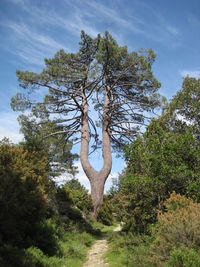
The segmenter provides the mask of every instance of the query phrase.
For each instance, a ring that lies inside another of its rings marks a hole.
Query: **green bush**
[[[34,151],[30,152],[19,146],[13,145],[6,142],[0,142],[0,222],[0,245],[7,244],[21,248],[25,248],[35,244],[35,237],[38,227],[45,217],[49,200],[49,194],[50,182],[48,176],[48,163],[47,158],[44,154]]]
[[[61,253],[59,245],[59,233],[60,225],[55,223],[57,222],[52,218],[49,219],[47,219],[40,223],[38,229],[35,234],[35,243],[37,247],[43,251],[43,253],[44,253],[50,256],[56,255],[60,255]]]
[[[26,257],[24,263],[25,265],[23,266],[32,267],[59,267],[64,265],[64,259],[56,257],[57,256],[50,257],[46,256],[41,250],[35,247],[30,247],[30,248],[26,250]],[[65,260],[66,262],[66,259]]]
[[[69,197],[74,205],[79,209],[86,214],[92,211],[92,202],[91,198],[88,194],[88,192],[85,188],[85,187],[81,185],[79,181],[76,179],[72,179],[68,181],[67,181],[63,187],[63,189],[69,196]]]
[[[119,209],[120,207],[121,218],[124,223],[123,229],[127,232],[138,233],[143,233],[148,231],[148,226],[156,221],[156,215],[157,201],[156,196],[154,193],[154,185],[153,180],[149,178],[144,176],[126,175],[123,177],[121,177],[120,186],[120,192],[118,193]]]
[[[109,266],[111,267],[115,267],[117,261],[117,266],[122,267],[126,266],[133,267],[149,267],[153,266],[152,262],[151,261],[150,249],[151,237],[146,235],[134,235],[130,233],[127,234],[123,232],[119,233],[113,233],[113,235],[109,240],[110,245],[107,254],[106,254],[109,262]]]
[[[24,264],[25,254],[25,250],[20,249],[16,247],[14,247],[10,245],[4,245],[0,247],[0,266],[3,267],[29,267]]]
[[[105,225],[109,225],[108,226],[112,225],[113,221],[113,213],[112,206],[111,206],[109,198],[106,196],[104,196],[104,199],[102,204],[99,209],[97,217],[97,220]]]
[[[200,257],[197,252],[193,249],[185,248],[187,247],[181,246],[183,247],[175,248],[174,248],[171,250],[169,259],[165,265],[163,266],[166,267],[200,267]]]
[[[161,212],[158,216],[158,224],[156,237],[153,245],[152,246],[152,250],[154,262],[160,264],[168,260],[174,247],[178,248],[184,245],[186,249],[200,249],[200,203],[195,203],[191,200],[176,193],[172,193],[169,199],[165,203],[166,208],[168,212]],[[174,255],[178,254],[181,250],[176,252],[171,256],[174,260]]]

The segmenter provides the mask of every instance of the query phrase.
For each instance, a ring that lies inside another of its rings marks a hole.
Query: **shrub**
[[[64,266],[64,262],[62,258],[54,257],[56,256],[50,257],[46,256],[41,250],[35,247],[30,247],[30,248],[26,250],[26,257],[24,261],[24,266],[27,267],[57,267]],[[66,259],[65,260],[66,262]]]
[[[170,252],[174,247],[179,248],[183,246],[187,249],[200,249],[200,203],[194,203],[193,201],[173,192],[170,197],[165,203],[167,212],[161,212],[158,216],[158,228],[156,238],[152,249],[154,256],[155,262],[165,262],[170,256]],[[181,251],[175,253],[171,256],[173,260],[175,255]]]
[[[75,206],[83,212],[86,213],[90,212],[92,209],[92,202],[91,198],[88,194],[88,192],[83,185],[81,185],[79,181],[76,179],[72,179],[68,181],[67,181],[65,185],[63,186],[63,190],[67,193]]]
[[[108,226],[112,225],[113,221],[112,208],[109,202],[110,202],[109,199],[105,195],[104,200],[101,206],[100,207],[99,212],[98,210],[97,220],[105,225],[109,225]]]
[[[40,224],[35,234],[35,245],[40,249],[46,254],[50,256],[56,255],[60,255],[61,253],[61,251],[59,245],[58,230],[59,232],[60,227],[53,219],[52,217],[51,219],[47,219],[40,223]]]
[[[183,246],[182,247],[176,248],[174,248],[171,250],[169,259],[165,265],[163,266],[166,267],[200,267],[200,258],[198,254],[194,249],[190,249]]]
[[[149,225],[156,221],[156,211],[157,201],[156,196],[154,193],[154,185],[153,180],[149,178],[144,176],[136,176],[128,175],[121,178],[120,187],[120,194],[119,192],[118,197],[120,204],[120,213],[122,214],[121,218],[124,223],[123,229],[128,232],[132,232],[143,233],[148,231]]]
[[[1,247],[0,248],[0,266],[3,267],[14,267],[12,266],[19,267],[24,267],[24,265],[25,251],[20,249],[16,247],[14,247],[10,245],[5,245]]]
[[[33,245],[33,242],[38,224],[44,219],[47,206],[49,200],[48,195],[48,190],[50,183],[48,177],[48,162],[45,155],[35,151],[29,152],[20,147],[8,143],[2,142],[0,145],[0,221],[0,243],[6,243],[13,246],[26,247]]]

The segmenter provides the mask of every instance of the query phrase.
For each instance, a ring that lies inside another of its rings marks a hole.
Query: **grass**
[[[138,235],[134,236],[127,235],[124,233],[117,232],[113,232],[110,237],[109,240],[109,248],[105,256],[110,267],[115,267],[117,261],[117,266],[120,267],[126,267],[124,266],[133,267],[151,267],[152,265],[150,259],[149,249],[150,241],[151,243],[150,237],[144,235],[142,236]]]
[[[99,229],[102,236],[110,236],[111,233],[113,233],[113,231],[117,226],[119,224],[118,222],[114,222],[113,225],[109,226],[101,224],[100,222],[94,221],[93,224],[92,224],[95,229]]]
[[[106,226],[98,222],[94,221],[92,225],[94,229],[99,230],[99,236],[97,236],[90,234],[86,232],[78,233],[80,232],[66,232],[61,243],[62,250],[65,256],[65,261],[64,265],[59,265],[62,267],[81,267],[85,261],[86,255],[89,249],[96,240],[100,238],[105,237],[103,238],[110,236],[117,225],[117,223],[111,226]]]
[[[88,250],[97,238],[94,236],[88,233],[84,232],[81,233],[77,232],[72,232],[74,233],[67,232],[64,237],[62,243],[61,241],[61,246],[66,259],[66,264],[62,266],[65,267],[80,267],[82,266],[86,256]]]
[[[118,224],[119,223],[116,223],[111,226],[107,226],[100,223],[96,221],[95,220],[92,224],[94,229],[99,230],[100,235],[98,237],[87,233],[86,232],[80,233],[66,233],[64,237],[64,241],[62,244],[63,249],[66,253],[67,258],[66,265],[63,265],[63,267],[80,267],[83,265],[88,249],[93,245],[94,241],[100,238],[106,238],[110,236],[111,235]]]
[[[97,230],[93,232],[98,234],[97,235],[86,232],[87,231],[81,232],[77,231],[65,232],[63,231],[58,241],[59,247],[60,249],[58,253],[53,256],[49,256],[45,254],[38,248],[33,246],[25,250],[16,249],[11,247],[5,248],[3,252],[4,260],[0,258],[0,266],[5,267],[9,267],[13,266],[18,267],[24,266],[25,267],[39,267],[37,266],[46,267],[79,267],[83,266],[88,251],[94,242],[98,239],[104,238],[108,238],[111,236],[114,229],[117,225],[116,223],[111,226],[106,226],[98,222],[94,221],[92,224],[93,228]]]
[[[87,252],[93,243],[97,238],[97,237],[86,232],[82,232],[82,233],[74,231],[75,232],[64,232],[62,238],[58,241],[59,243],[60,251],[57,255],[49,256],[45,254],[39,248],[32,246],[27,249],[23,249],[15,248],[10,246],[0,247],[0,256],[3,255],[3,258],[0,257],[0,266],[3,267],[37,267],[81,267],[85,260]]]

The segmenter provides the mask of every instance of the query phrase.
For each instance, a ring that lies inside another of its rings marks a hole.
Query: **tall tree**
[[[183,81],[182,87],[172,99],[170,103],[166,107],[165,111],[162,115],[162,119],[165,124],[172,129],[179,131],[186,131],[186,129],[191,128],[193,133],[198,140],[200,139],[200,78],[196,79],[197,78],[186,76]]]
[[[27,108],[31,108],[39,123],[51,120],[55,125],[54,130],[45,136],[51,136],[63,134],[66,140],[70,140],[74,144],[81,141],[80,158],[83,169],[91,184],[91,194],[95,215],[103,197],[104,185],[107,178],[110,173],[112,165],[111,144],[116,148],[121,148],[126,144],[132,141],[142,125],[146,123],[149,118],[147,114],[151,112],[160,105],[160,98],[157,92],[160,84],[153,75],[151,66],[155,58],[155,53],[151,50],[142,50],[138,52],[129,52],[126,46],[121,47],[117,43],[107,31],[103,37],[99,35],[93,39],[82,31],[80,46],[78,53],[67,53],[61,50],[55,54],[54,58],[50,59],[45,59],[45,67],[40,74],[24,71],[17,71],[18,79],[21,87],[27,90],[27,94],[22,94],[18,93],[12,100],[12,107],[16,110],[23,110]],[[89,159],[90,148],[89,144],[91,139],[95,140],[90,149],[96,150],[102,144],[102,153],[104,162],[101,171],[96,171],[91,165]],[[30,93],[43,88],[46,95],[42,101],[34,102]],[[92,105],[99,115],[97,123],[90,115],[89,109]],[[98,125],[102,130],[102,142],[100,142],[99,138]]]

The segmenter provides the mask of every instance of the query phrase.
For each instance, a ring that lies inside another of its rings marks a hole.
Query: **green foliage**
[[[58,215],[58,219],[61,223],[66,231],[73,231],[79,229],[77,230],[82,231],[86,230],[92,232],[92,228],[90,224],[87,220],[83,218],[83,215],[80,209],[73,205],[73,201],[70,197],[68,192],[66,191],[64,187],[60,188],[58,188],[56,194],[56,204]]]
[[[48,201],[49,203],[48,192],[50,187],[50,183],[48,177],[48,164],[46,156],[44,154],[35,151],[29,152],[18,146],[3,142],[0,145],[0,207],[1,211],[0,216],[0,244],[5,242],[13,245],[25,247],[30,245],[34,236],[39,223],[44,219]]]
[[[118,204],[118,208],[121,214],[121,218],[124,223],[123,228],[126,231],[137,232],[141,233],[147,231],[147,226],[155,221],[156,217],[156,197],[154,193],[154,184],[152,179],[142,176],[133,176],[129,175],[122,177],[121,176],[119,186],[120,190],[116,197],[120,203]]]
[[[122,232],[123,233],[113,233],[113,234],[109,241],[109,248],[107,254],[106,252],[106,257],[109,263],[109,267],[115,267],[117,262],[117,266],[121,267],[125,266],[136,267],[153,267],[153,265],[151,261],[151,256],[149,246],[150,248],[151,240],[152,242],[151,237],[143,235],[134,235],[128,234],[128,235]]]
[[[120,143],[124,144],[130,141],[146,118],[142,112],[150,112],[161,104],[161,100],[157,91],[160,86],[160,84],[154,76],[152,70],[152,65],[155,59],[155,54],[152,49],[146,50],[142,49],[137,52],[129,52],[126,46],[120,47],[108,31],[102,36],[98,35],[94,39],[82,31],[79,46],[79,50],[75,53],[68,53],[63,50],[58,51],[53,58],[45,59],[45,66],[41,73],[35,73],[27,71],[17,71],[18,82],[23,91],[12,98],[11,103],[12,108],[16,111],[23,111],[28,109],[32,115],[34,123],[41,124],[44,131],[47,126],[52,123],[48,129],[51,137],[58,135],[59,139],[67,141],[77,142],[80,138],[79,131],[80,133],[83,113],[81,95],[85,94],[87,100],[91,97],[92,101],[86,101],[89,105],[93,103],[98,112],[97,124],[101,123],[104,106],[104,94],[109,86],[111,89],[109,98],[111,97],[108,114],[111,131],[111,142],[119,147]],[[101,144],[96,129],[96,125],[91,116],[89,122],[90,136],[95,140],[94,150]],[[124,134],[121,128],[115,125],[121,125],[121,121],[125,121],[128,123],[133,120],[138,126],[131,125]],[[43,91],[40,98],[35,101],[35,94],[42,89]],[[132,107],[127,113],[123,111],[127,108],[127,100]],[[119,137],[113,134],[118,129],[122,135]]]
[[[83,218],[81,210],[74,206],[76,201],[82,201],[81,204],[84,208],[84,201],[89,198],[85,189],[75,180],[69,183],[68,187],[58,188],[49,180],[49,168],[48,155],[46,155],[46,151],[30,149],[25,149],[25,145],[21,146],[12,145],[6,139],[0,143],[0,206],[1,210],[0,217],[0,266],[11,267],[18,267],[80,266],[84,259],[87,249],[93,242],[95,231],[87,220]],[[71,236],[66,236],[66,231],[71,231]],[[74,236],[74,240],[70,246],[71,237]],[[70,188],[74,194],[70,195]],[[76,260],[79,263],[75,264]]]
[[[167,212],[161,212],[158,216],[158,224],[156,236],[154,243],[152,246],[152,251],[154,256],[155,262],[160,263],[164,262],[168,259],[173,248],[178,248],[184,245],[188,249],[192,249],[199,250],[200,246],[200,204],[188,199],[175,193],[172,193],[169,199],[165,202],[167,210]],[[182,251],[176,252],[172,253],[172,259],[175,259],[175,255]],[[193,254],[191,250],[191,258]],[[187,255],[190,255],[189,251]]]
[[[199,100],[200,94],[200,81],[199,77],[198,79],[191,77],[186,77],[183,82],[181,90],[175,95],[166,110],[166,115],[164,118],[166,123],[167,123],[176,130],[183,131],[187,128],[191,128],[196,138],[199,140],[200,132],[200,124],[199,120],[200,112]]]
[[[44,254],[41,250],[35,247],[31,247],[26,250],[26,256],[24,262],[25,266],[36,267],[55,267],[64,266],[66,259],[63,258],[59,258],[55,256],[49,257]]]
[[[164,263],[164,267],[200,267],[200,257],[198,253],[193,249],[182,246],[183,247],[175,248],[174,248],[171,250],[169,259],[165,265]]]
[[[67,181],[63,187],[63,188],[69,196],[75,206],[81,210],[82,212],[87,213],[91,211],[92,211],[92,202],[87,190],[86,190],[84,186],[83,187],[77,179],[72,179],[68,181]]]
[[[110,197],[108,196],[104,196],[103,202],[98,211],[97,218],[98,221],[104,224],[109,226],[113,224],[113,209]]]
[[[39,124],[36,122],[36,118],[32,115],[26,116],[21,114],[18,118],[21,127],[20,130],[23,133],[25,141],[20,143],[24,148],[29,151],[41,151],[46,154],[48,158],[49,174],[51,177],[55,177],[59,175],[66,170],[74,175],[76,171],[73,165],[73,161],[78,158],[78,154],[72,154],[71,152],[72,144],[66,141],[64,136],[60,134],[55,136],[56,135],[51,136],[51,131],[55,131],[56,125],[48,119],[47,119],[45,123]]]
[[[125,154],[127,166],[119,180],[118,187],[118,192],[115,197],[121,205],[118,203],[118,210],[122,220],[126,222],[125,226],[127,230],[144,232],[148,230],[148,224],[156,222],[156,210],[162,210],[164,207],[163,203],[172,191],[189,196],[196,200],[199,200],[200,168],[200,144],[189,128],[184,132],[175,132],[168,129],[161,119],[156,120],[152,120],[143,137],[138,137],[130,146],[125,148]]]
[[[59,255],[54,255],[50,256],[44,253],[45,252],[37,247],[33,246],[26,249],[21,249],[7,245],[0,247],[0,266],[3,267],[61,267],[59,266],[68,267],[81,267],[85,259],[86,253],[89,247],[94,243],[95,237],[90,234],[85,232],[81,233],[75,232],[63,232],[62,238],[59,241],[61,252]]]
[[[61,255],[61,250],[59,244],[59,240],[62,231],[63,234],[63,232],[61,226],[54,218],[48,218],[50,219],[46,219],[41,222],[36,230],[34,239],[34,243],[41,251],[47,255],[51,256],[56,255],[58,256]]]
[[[113,193],[119,216],[125,222],[124,228],[127,232],[126,236],[113,236],[111,240],[112,249],[107,254],[111,266],[115,266],[117,261],[119,266],[148,266],[167,267],[200,266],[200,242],[199,238],[200,224],[200,204],[193,201],[200,201],[199,193],[200,185],[200,154],[199,131],[199,83],[200,79],[186,77],[184,81],[182,88],[178,93],[166,107],[162,115],[156,120],[152,120],[143,136],[138,136],[130,146],[125,148],[125,154],[127,165],[120,178],[118,184]],[[148,242],[144,241],[143,234],[146,230],[150,234]],[[137,242],[135,236],[139,229],[140,237]],[[158,211],[157,224],[156,223],[156,215]],[[175,191],[180,194],[172,192]]]

